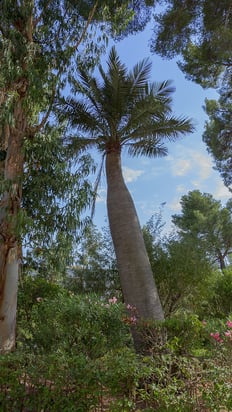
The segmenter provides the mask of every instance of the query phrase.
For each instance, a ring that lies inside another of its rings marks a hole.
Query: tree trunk
[[[125,302],[133,307],[136,307],[137,315],[139,320],[157,320],[162,321],[164,316],[154,279],[138,218],[132,198],[125,184],[122,173],[121,164],[120,153],[113,151],[106,154],[107,197],[107,203],[109,223],[116,255],[121,285]]]
[[[21,188],[23,172],[23,164],[24,160],[23,151],[23,141],[25,136],[26,122],[21,100],[20,96],[14,107],[14,126],[9,127],[9,134],[7,144],[7,153],[1,178],[3,185],[7,184],[0,200],[0,353],[6,353],[15,349],[16,312],[17,306],[17,296],[19,269],[19,259],[18,255],[19,247],[18,221],[21,204],[22,192]]]
[[[222,270],[226,269],[225,258],[226,257],[222,255],[220,251],[218,254],[218,259],[221,271],[224,271]]]
[[[0,310],[0,353],[6,353],[13,350],[15,347],[15,340],[16,318],[17,300],[18,278],[18,251],[17,247],[8,248],[6,256],[3,256],[2,249],[5,247],[1,245],[2,246],[0,250],[1,256],[1,260],[4,260],[4,270],[1,271]]]

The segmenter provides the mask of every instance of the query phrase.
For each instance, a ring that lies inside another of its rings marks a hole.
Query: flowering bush
[[[222,334],[221,334],[218,332],[212,333],[211,331],[210,335],[215,341],[222,344],[225,340],[226,338],[227,342],[230,341],[232,342],[232,322],[231,320],[227,320],[226,325],[228,329]]]
[[[25,286],[20,296],[21,306],[19,312],[17,351],[7,356],[0,356],[0,409],[9,412],[19,410],[56,412],[58,410],[81,412],[103,410],[111,412],[137,412],[141,411],[184,412],[232,411],[232,383],[231,379],[232,361],[232,315],[223,323],[221,319],[207,318],[201,321],[196,314],[182,312],[162,323],[146,322],[140,325],[135,307],[129,304],[122,304],[113,294],[108,300],[102,299],[95,295],[77,295],[47,282],[33,280]],[[149,345],[152,349],[148,356],[137,355],[134,350],[129,330],[141,327],[149,341]]]

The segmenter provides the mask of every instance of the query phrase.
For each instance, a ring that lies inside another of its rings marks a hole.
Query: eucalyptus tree
[[[121,153],[124,148],[129,155],[135,157],[144,155],[150,157],[165,156],[167,152],[164,141],[174,141],[181,135],[191,132],[193,128],[189,119],[174,117],[171,110],[171,95],[173,89],[168,81],[161,83],[149,82],[151,67],[149,60],[145,59],[139,63],[129,72],[118,56],[114,46],[110,52],[107,64],[107,71],[99,64],[100,80],[85,69],[79,69],[79,79],[73,81],[74,87],[77,94],[75,98],[69,97],[62,108],[69,117],[71,126],[76,127],[77,135],[72,138],[73,149],[80,148],[86,149],[97,148],[102,154],[102,158],[105,162],[107,185],[107,206],[110,229],[115,250],[121,285],[124,297],[125,303],[136,307],[139,319],[163,319],[163,312],[157,291],[134,204],[123,177],[121,163]]]
[[[0,352],[6,352],[13,349],[15,344],[15,327],[19,262],[19,253],[21,241],[21,225],[25,217],[25,212],[22,208],[22,185],[25,169],[25,146],[29,141],[32,145],[34,140],[42,135],[44,140],[47,133],[46,126],[52,112],[54,99],[67,82],[68,72],[72,70],[72,62],[83,59],[87,66],[92,64],[95,58],[104,45],[105,34],[104,30],[106,25],[109,34],[111,26],[113,31],[120,25],[124,27],[130,18],[132,11],[128,7],[128,2],[100,1],[52,0],[1,0],[0,5],[0,133],[1,191],[0,214]],[[95,41],[95,34],[98,27],[98,42]],[[96,24],[101,21],[100,27]]]
[[[89,218],[83,216],[83,210],[89,206],[92,199],[92,188],[87,176],[96,169],[90,156],[79,155],[75,160],[75,165],[70,156],[69,149],[62,143],[62,127],[46,125],[46,133],[38,135],[33,139],[33,143],[27,141],[24,146],[25,154],[24,177],[22,184],[22,207],[27,213],[21,228],[22,247],[23,251],[21,274],[24,282],[24,274],[31,274],[54,281],[61,281],[67,271],[67,267],[73,263],[73,247],[80,237],[85,227],[89,223]]]
[[[115,255],[112,241],[108,225],[100,230],[95,225],[91,224],[86,226],[82,233],[82,235],[77,247],[74,251],[74,264],[69,269],[64,283],[68,290],[72,290],[76,293],[95,293],[102,297],[105,296],[111,297],[121,295],[120,287]]]

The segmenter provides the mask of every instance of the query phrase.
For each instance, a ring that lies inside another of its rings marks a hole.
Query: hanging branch
[[[86,34],[88,28],[92,20],[97,8],[98,4],[98,0],[97,0],[93,8],[90,12],[84,29],[81,36],[77,42],[73,47],[73,49],[77,49],[81,43]]]
[[[56,88],[54,88],[51,98],[51,101],[48,109],[45,115],[39,124],[33,127],[31,127],[27,128],[26,135],[27,137],[32,139],[36,133],[37,133],[43,128],[47,121],[51,113],[53,106],[53,104],[55,96]]]

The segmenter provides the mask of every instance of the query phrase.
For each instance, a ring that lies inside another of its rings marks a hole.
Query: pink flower
[[[232,328],[232,321],[230,320],[229,319],[226,323],[226,325],[229,327],[227,328]]]
[[[117,298],[115,296],[109,299],[109,303],[114,304],[117,302]]]
[[[229,330],[225,332],[225,336],[229,338],[231,341],[232,339],[232,329],[230,330]]]
[[[41,297],[37,297],[36,300],[38,302],[42,302],[43,300],[43,298]]]
[[[220,343],[224,342],[223,341],[223,339],[221,339],[219,332],[215,332],[217,333],[210,333],[210,336],[215,340]]]
[[[202,320],[202,324],[204,327],[207,323],[206,320]]]
[[[132,310],[134,308],[129,304],[128,303],[126,307],[128,310]]]
[[[137,322],[137,318],[135,316],[131,316],[129,319],[129,320],[131,324],[135,324]]]

